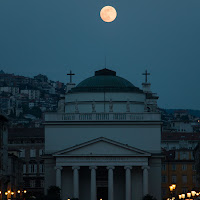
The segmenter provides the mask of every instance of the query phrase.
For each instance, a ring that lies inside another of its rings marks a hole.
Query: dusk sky
[[[146,69],[151,73],[150,80],[152,84],[152,91],[157,93],[160,98],[158,103],[161,108],[183,108],[200,109],[200,77],[200,0],[83,0],[0,0],[0,68],[6,72],[32,77],[40,73],[47,75],[50,79],[62,81],[66,83],[69,79],[66,75],[70,69],[76,74],[73,78],[74,82],[77,83],[90,76],[94,76],[94,71],[105,67],[105,55],[107,58],[107,68],[117,71],[117,75],[127,79],[135,85],[140,87],[145,78],[141,75]],[[106,5],[110,5],[116,8],[118,16],[115,21],[111,23],[104,23],[99,16],[100,9]]]

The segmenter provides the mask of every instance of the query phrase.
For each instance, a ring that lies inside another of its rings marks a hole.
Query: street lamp
[[[196,194],[196,192],[197,191],[193,190],[191,192],[192,197],[194,198]]]
[[[181,194],[182,199],[185,199],[185,194],[183,194],[185,193]]]
[[[189,193],[188,191],[187,196],[190,200],[191,195],[190,191]]]
[[[171,185],[173,188],[174,191],[176,187],[176,184],[173,184]]]

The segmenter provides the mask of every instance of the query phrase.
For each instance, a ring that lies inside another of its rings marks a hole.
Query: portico
[[[60,187],[64,196],[66,192],[66,196],[68,195],[66,190],[63,188],[62,181],[62,170],[71,168],[72,178],[69,184],[73,185],[72,197],[81,199],[79,194],[80,192],[80,178],[79,174],[82,167],[86,168],[90,170],[90,174],[88,178],[90,181],[90,200],[97,200],[97,179],[96,175],[99,167],[105,167],[107,171],[107,180],[108,196],[108,200],[114,200],[115,189],[114,185],[115,176],[117,176],[115,173],[116,168],[123,170],[124,176],[121,181],[121,183],[125,182],[125,188],[124,199],[128,200],[132,200],[132,181],[134,173],[134,167],[140,170],[143,177],[142,185],[142,189],[143,195],[148,194],[148,159],[151,155],[150,153],[133,148],[116,142],[105,138],[99,138],[92,141],[87,142],[83,144],[58,152],[53,155],[56,159],[56,186]],[[99,148],[99,152],[96,152],[96,154],[88,155],[88,152],[95,148],[97,150],[100,143],[103,149]],[[109,155],[104,154],[103,147],[109,152]],[[84,156],[80,157],[78,153],[80,150]],[[120,150],[121,154],[118,154]],[[124,187],[123,183],[121,186]]]

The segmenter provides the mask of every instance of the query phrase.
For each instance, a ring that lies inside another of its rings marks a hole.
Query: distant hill
[[[188,111],[188,113],[194,116],[199,117],[200,117],[200,110],[185,109],[184,109],[162,109],[164,110],[169,114],[171,114],[175,112],[173,111],[184,110]]]

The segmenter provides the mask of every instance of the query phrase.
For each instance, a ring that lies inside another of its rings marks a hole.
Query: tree
[[[157,200],[157,199],[149,194],[148,194],[144,196],[143,199],[144,200]]]
[[[47,196],[44,198],[47,200],[61,200],[60,197],[60,188],[56,186],[50,186],[47,191]]]

